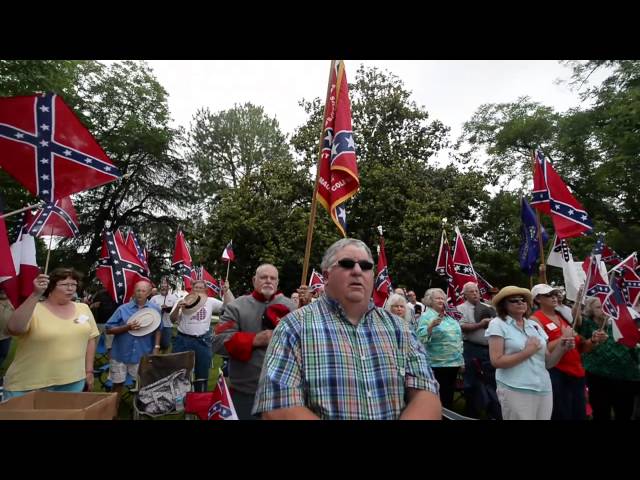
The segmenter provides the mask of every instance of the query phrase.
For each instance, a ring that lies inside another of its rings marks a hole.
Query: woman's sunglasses
[[[515,298],[506,299],[508,300],[506,301],[512,304],[523,303],[527,303],[525,299],[521,297],[517,297]]]

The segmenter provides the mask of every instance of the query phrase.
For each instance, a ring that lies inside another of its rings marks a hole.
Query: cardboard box
[[[0,420],[112,420],[117,414],[117,393],[85,393],[34,391],[20,397],[12,398],[0,404]]]

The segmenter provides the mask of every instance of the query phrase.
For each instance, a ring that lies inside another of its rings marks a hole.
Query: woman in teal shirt
[[[446,408],[452,408],[453,398],[458,372],[461,366],[464,365],[462,332],[457,320],[448,315],[445,310],[446,295],[443,290],[437,288],[427,289],[422,301],[425,305],[426,309],[419,319],[416,333],[426,348],[433,372],[440,385],[440,397],[442,405]]]

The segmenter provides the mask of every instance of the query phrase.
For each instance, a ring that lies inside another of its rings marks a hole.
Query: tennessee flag
[[[336,61],[332,66],[325,108],[321,156],[318,170],[317,199],[329,213],[342,235],[346,237],[347,227],[345,202],[355,195],[359,188],[359,179],[351,120],[351,112],[347,81],[343,61]]]

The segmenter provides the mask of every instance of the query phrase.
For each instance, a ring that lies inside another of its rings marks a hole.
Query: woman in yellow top
[[[34,281],[34,291],[14,313],[9,320],[7,327],[8,332],[16,338],[17,345],[15,357],[5,376],[4,385],[4,399],[21,396],[33,390],[66,391],[81,392],[87,384],[90,391],[93,386],[93,364],[97,339],[99,332],[90,309],[86,304],[72,301],[79,283],[79,274],[71,268],[57,268],[48,276],[41,273]],[[44,294],[46,299],[40,303],[40,297]]]

